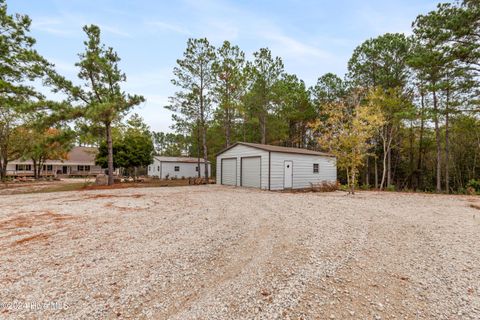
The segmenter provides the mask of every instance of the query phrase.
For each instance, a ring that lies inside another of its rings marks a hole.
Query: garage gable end
[[[268,173],[269,169],[268,165],[269,161],[269,152],[267,151],[240,144],[236,144],[220,153],[217,155],[216,164],[217,162],[216,170],[217,184],[241,186],[249,186],[264,189],[268,189],[269,185]],[[233,162],[232,158],[236,160],[236,169],[235,174],[236,180],[232,179],[233,168],[232,170]]]

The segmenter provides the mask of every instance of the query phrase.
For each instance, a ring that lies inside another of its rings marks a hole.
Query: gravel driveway
[[[139,318],[166,319],[480,319],[480,209],[480,197],[473,197],[363,192],[352,197],[341,193],[279,193],[212,185],[208,186],[111,190],[0,196],[0,319],[58,318],[85,319]]]

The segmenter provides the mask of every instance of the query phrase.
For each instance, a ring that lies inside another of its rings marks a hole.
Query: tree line
[[[217,49],[204,38],[188,40],[186,50],[174,69],[172,82],[177,88],[166,107],[173,112],[174,133],[151,132],[136,114],[125,122],[126,114],[145,100],[142,96],[127,93],[121,88],[127,77],[119,68],[120,57],[113,49],[102,43],[100,27],[94,25],[84,26],[86,41],[75,66],[79,71],[76,79],[68,79],[56,72],[55,67],[35,50],[35,40],[30,34],[30,17],[20,14],[8,14],[6,0],[0,0],[0,179],[5,180],[8,161],[31,158],[37,178],[46,159],[62,158],[74,144],[99,146],[100,152],[96,162],[109,169],[109,184],[113,183],[114,168],[144,166],[152,160],[152,153],[168,155],[188,155],[214,162],[216,153],[238,141],[263,143],[331,152],[337,156],[340,180],[351,187],[405,189],[432,191],[457,192],[479,185],[480,132],[478,86],[480,67],[480,4],[471,0],[439,4],[436,10],[417,17],[412,24],[412,35],[389,33],[365,41],[355,49],[348,63],[348,73],[341,76],[330,73],[321,76],[311,88],[295,75],[286,72],[281,58],[274,56],[268,48],[260,48],[249,60],[239,47],[226,41]],[[32,85],[39,81],[54,92],[61,92],[66,98],[61,101],[50,101]],[[205,167],[205,176],[211,175]]]
[[[78,55],[79,59],[75,66],[79,70],[77,79],[68,79],[56,72],[55,67],[35,50],[35,40],[30,34],[31,19],[26,15],[8,13],[6,0],[0,0],[0,177],[3,182],[7,177],[7,166],[10,161],[19,159],[32,161],[36,179],[41,175],[43,164],[47,159],[64,159],[73,145],[92,145],[99,146],[100,151],[97,157],[97,163],[108,169],[108,183],[112,185],[114,169],[119,167],[130,168],[147,165],[152,161],[153,147],[152,136],[148,128],[138,116],[134,115],[125,123],[124,118],[133,107],[144,101],[142,96],[129,94],[123,91],[121,86],[126,80],[126,76],[119,68],[120,57],[113,49],[102,44],[100,27],[93,25],[83,27],[86,37],[83,51]],[[39,81],[54,92],[62,92],[67,98],[60,102],[49,100],[33,86],[34,81]]]
[[[226,41],[217,49],[205,38],[188,40],[186,50],[174,69],[172,83],[179,89],[170,98],[170,103],[166,108],[172,111],[175,133],[155,133],[155,143],[162,154],[177,155],[185,153],[214,162],[215,153],[237,141],[255,142],[333,152],[337,156],[341,180],[349,184],[369,188],[447,192],[462,192],[479,177],[480,133],[478,86],[480,67],[480,3],[472,0],[465,0],[461,2],[439,4],[434,11],[418,16],[412,24],[412,35],[389,33],[366,40],[355,49],[348,63],[348,73],[342,76],[328,73],[319,77],[317,83],[310,87],[295,75],[286,72],[281,58],[274,56],[268,48],[260,48],[249,60],[239,47]]]

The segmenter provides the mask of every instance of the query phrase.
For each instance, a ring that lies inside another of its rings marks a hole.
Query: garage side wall
[[[255,148],[250,147],[242,145],[238,145],[230,149],[217,156],[216,161],[217,165],[216,166],[216,183],[221,185],[221,159],[228,158],[237,158],[237,171],[236,169],[237,177],[236,182],[238,187],[240,186],[241,176],[241,157],[250,157],[261,156],[261,189],[268,189],[268,172],[269,168],[268,164],[269,160],[269,152]]]
[[[293,189],[306,188],[310,187],[310,183],[318,183],[324,181],[334,182],[337,180],[336,159],[331,157],[285,153],[271,152],[271,190],[282,190],[284,185],[284,161],[289,160],[293,161]],[[313,163],[319,163],[319,173],[313,173]]]
[[[160,161],[154,158],[153,163],[148,166],[147,170],[147,175],[151,177],[160,177]]]
[[[173,177],[180,178],[184,177],[185,178],[194,178],[198,177],[198,172],[196,171],[197,163],[172,162],[162,161],[161,164],[161,179],[165,179],[167,175],[171,178]],[[201,177],[204,177],[204,169],[205,164],[201,162],[200,169]],[[179,171],[175,171],[175,166],[179,166]],[[211,175],[211,168],[209,163],[209,175]]]

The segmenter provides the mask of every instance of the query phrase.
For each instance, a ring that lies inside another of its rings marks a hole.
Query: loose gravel
[[[341,193],[281,193],[211,185],[207,186],[108,190],[0,196],[0,319],[311,319],[480,319],[480,222],[479,197],[363,192],[351,197]]]

